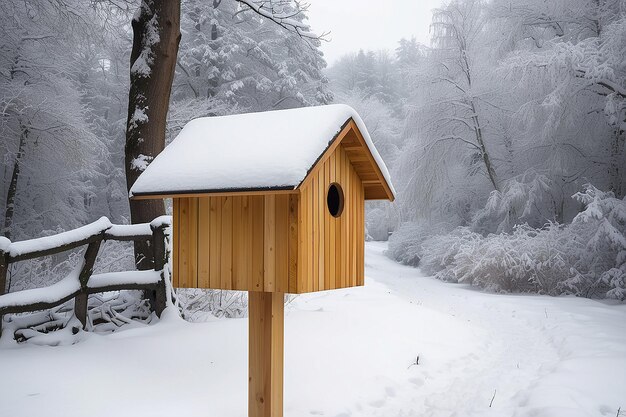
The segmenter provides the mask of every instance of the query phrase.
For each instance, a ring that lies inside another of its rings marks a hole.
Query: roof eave
[[[162,191],[142,193],[133,193],[128,197],[132,200],[144,200],[153,199],[176,198],[196,197],[205,196],[245,195],[276,194],[293,194],[298,192],[295,186],[279,186],[275,187],[238,188],[220,189],[190,190]]]
[[[366,200],[388,200],[393,202],[395,199],[395,195],[390,186],[387,182],[378,164],[375,160],[356,122],[350,117],[343,123],[341,128],[329,143],[325,150],[320,155],[308,171],[303,180],[298,184],[297,189],[300,189],[304,184],[310,180],[311,174],[319,163],[327,159],[336,149],[340,145],[342,140],[349,132],[354,131],[361,145],[367,152],[370,158],[370,162],[375,172],[378,179],[378,182],[383,189],[386,197],[366,198]]]

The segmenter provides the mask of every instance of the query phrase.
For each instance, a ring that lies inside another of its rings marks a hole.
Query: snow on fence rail
[[[150,291],[149,297],[153,308],[159,316],[165,307],[166,299],[165,275],[163,270],[168,261],[169,254],[166,249],[167,228],[171,225],[171,216],[162,216],[149,223],[130,225],[114,225],[105,217],[85,226],[69,231],[50,236],[12,243],[9,239],[0,236],[0,335],[4,316],[11,313],[22,313],[52,308],[75,298],[74,313],[85,328],[87,318],[87,303],[89,294],[101,292],[123,290],[145,290]],[[68,276],[56,283],[46,287],[31,289],[5,294],[7,271],[10,263],[61,253],[84,245],[88,245],[82,261]],[[152,248],[154,269],[142,271],[127,271],[97,274],[93,274],[93,269],[101,243],[106,240],[125,241],[149,241]]]

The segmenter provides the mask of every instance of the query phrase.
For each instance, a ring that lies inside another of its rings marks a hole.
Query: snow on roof
[[[296,189],[312,167],[349,120],[354,120],[389,187],[393,191],[388,170],[376,149],[363,122],[354,109],[344,104],[330,105],[216,117],[199,118],[189,122],[171,144],[164,149],[148,166],[135,182],[130,191],[130,197],[145,194],[169,194],[224,190],[283,189]]]

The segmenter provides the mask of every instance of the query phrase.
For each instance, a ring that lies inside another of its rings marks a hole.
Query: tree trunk
[[[125,154],[125,162],[127,186],[129,190],[147,164],[162,151],[165,145],[165,135],[166,121],[180,38],[180,0],[143,0],[139,12],[132,22],[134,36],[130,64],[130,84]],[[131,220],[133,224],[147,222],[165,213],[163,200],[148,200],[130,201]],[[139,269],[152,269],[152,256],[150,246],[145,242],[135,242],[135,260]]]
[[[15,200],[17,189],[17,185],[19,178],[21,166],[21,161],[23,157],[25,144],[29,133],[28,129],[20,123],[20,137],[17,154],[15,159],[10,183],[7,194],[5,209],[5,215],[3,233],[6,238],[11,239],[11,229],[13,220],[15,204]]]
[[[615,194],[617,198],[623,198],[625,194],[624,174],[623,169],[624,164],[626,135],[618,128],[616,128],[614,134],[611,144],[611,153],[609,165],[609,175],[611,183],[611,189]]]
[[[473,114],[472,118],[474,125],[474,131],[476,139],[481,150],[482,157],[488,177],[495,191],[499,191],[499,188],[496,175],[495,170],[491,162],[482,133],[482,129],[475,105],[473,100],[470,100]]]
[[[481,150],[481,156],[489,179],[495,191],[499,191],[499,187],[494,167],[491,162],[489,154],[483,137],[482,128],[473,96],[469,95],[467,98],[471,107],[472,116],[471,117],[476,140]],[[472,92],[472,75],[466,49],[464,49],[465,41],[465,40],[459,45],[460,49],[464,75],[465,75],[468,86],[468,91]]]

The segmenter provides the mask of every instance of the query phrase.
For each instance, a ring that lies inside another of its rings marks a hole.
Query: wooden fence
[[[46,237],[18,242],[12,242],[0,236],[0,335],[4,315],[12,313],[22,313],[52,308],[75,298],[74,313],[85,328],[87,320],[88,295],[94,293],[123,290],[145,290],[156,314],[160,316],[166,304],[166,287],[164,269],[168,262],[169,254],[166,248],[171,217],[163,215],[150,223],[131,225],[114,225],[104,216],[97,221],[77,229]],[[7,272],[11,263],[57,254],[83,246],[88,245],[82,261],[74,271],[58,282],[46,287],[24,290],[5,294]],[[113,272],[100,274],[93,274],[94,265],[102,242],[107,240],[122,241],[148,241],[152,249],[154,266],[153,270]]]

